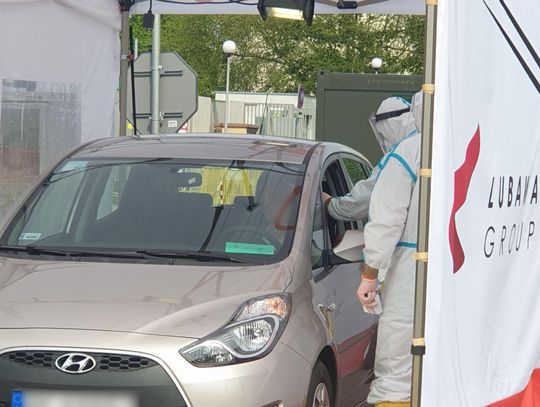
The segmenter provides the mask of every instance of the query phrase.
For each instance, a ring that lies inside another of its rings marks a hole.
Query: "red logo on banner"
[[[449,237],[450,249],[453,261],[453,272],[456,273],[462,266],[465,260],[465,256],[456,227],[455,218],[457,213],[466,201],[471,179],[478,161],[480,150],[480,128],[479,125],[468,145],[466,152],[464,163],[454,172],[454,201],[451,213],[449,225]]]
[[[540,369],[536,369],[532,374],[531,378],[528,384],[524,390],[506,399],[489,405],[488,407],[534,407],[540,405]]]

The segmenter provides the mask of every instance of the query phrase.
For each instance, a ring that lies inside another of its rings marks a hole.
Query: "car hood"
[[[40,261],[0,257],[0,328],[54,328],[116,331],[198,338],[207,335],[228,321],[240,304],[249,299],[268,293],[282,291],[291,279],[290,267],[285,263],[268,266],[219,266],[214,263],[193,263],[189,265],[172,265],[50,261]]]

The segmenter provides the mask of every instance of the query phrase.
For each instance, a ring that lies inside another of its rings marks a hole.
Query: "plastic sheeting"
[[[38,175],[52,165],[70,150],[84,142],[114,135],[115,109],[119,69],[119,42],[120,12],[116,0],[88,0],[84,2],[73,0],[0,0],[0,219],[17,197],[28,187]]]

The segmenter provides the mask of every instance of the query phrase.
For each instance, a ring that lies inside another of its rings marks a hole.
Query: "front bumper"
[[[11,392],[18,389],[87,390],[117,390],[137,392],[140,407],[260,407],[264,406],[297,407],[304,405],[312,368],[311,364],[286,345],[278,344],[272,352],[263,359],[238,365],[212,368],[197,368],[188,363],[177,351],[191,343],[194,339],[117,332],[35,329],[2,329],[0,335],[0,407],[10,407]],[[129,362],[130,357],[141,358],[149,362],[144,366],[136,366],[132,369],[118,369],[114,363],[113,368],[93,371],[89,373],[77,375],[62,373],[46,361],[44,367],[42,361],[25,365],[23,358],[32,356],[38,351],[38,358],[55,358],[59,353],[80,352],[89,354],[97,359],[116,362],[118,357]]]

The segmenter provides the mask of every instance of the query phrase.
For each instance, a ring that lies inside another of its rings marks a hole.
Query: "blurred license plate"
[[[32,390],[12,391],[12,400],[11,407],[138,407],[138,403],[135,395],[129,393],[119,392],[66,391]]]

